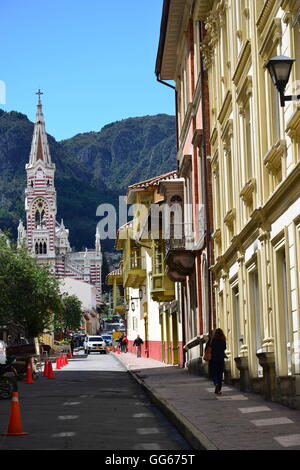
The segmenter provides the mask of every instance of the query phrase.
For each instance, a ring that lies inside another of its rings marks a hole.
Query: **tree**
[[[82,311],[82,306],[81,302],[76,295],[63,294],[62,301],[63,307],[60,313],[55,316],[54,323],[54,327],[55,331],[62,331],[65,338],[68,330],[79,329],[81,325]]]
[[[7,245],[7,239],[3,235],[0,239],[0,324],[10,326],[8,325],[20,326],[25,331],[25,335],[29,338],[37,337],[47,329],[52,329],[53,314],[58,314],[62,309],[62,305],[58,281],[51,273],[48,266],[44,266],[38,265],[36,259],[30,256],[25,249],[17,249]]]

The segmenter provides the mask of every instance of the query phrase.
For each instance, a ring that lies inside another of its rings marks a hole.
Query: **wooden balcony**
[[[124,288],[128,287],[137,288],[145,282],[146,276],[146,271],[143,265],[143,258],[138,255],[133,255],[126,259],[124,270]]]
[[[124,296],[118,296],[113,298],[113,308],[114,312],[121,314],[125,313],[125,310],[126,308]]]
[[[175,284],[169,278],[166,274],[156,274],[152,276],[151,296],[154,301],[162,302],[166,302],[171,301],[175,299]]]
[[[109,273],[106,278],[106,284],[109,285],[115,285],[113,284],[119,285],[123,285],[123,271],[121,267]]]

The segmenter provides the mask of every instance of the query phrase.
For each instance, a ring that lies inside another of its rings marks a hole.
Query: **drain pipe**
[[[175,86],[171,85],[168,83],[164,81],[159,78],[159,73],[156,73],[156,77],[158,82],[173,89],[175,92],[175,107],[176,129],[176,149],[178,153],[179,147],[179,141],[178,120],[178,112],[177,97],[178,93]],[[182,340],[184,346],[186,343],[185,316],[185,309],[184,302],[183,297],[184,299],[183,292],[183,288],[181,284],[180,287],[180,297],[179,301],[180,303],[179,308],[181,312],[182,322],[182,333],[183,337]],[[186,354],[187,354],[184,348],[183,349],[183,367],[185,367],[186,361]],[[177,172],[179,169],[179,164],[177,160]]]
[[[209,332],[213,331],[214,325],[214,321],[213,314],[214,310],[213,305],[213,298],[212,275],[210,268],[212,260],[211,246],[211,228],[209,208],[210,196],[208,188],[208,174],[207,147],[207,143],[206,138],[209,125],[206,118],[205,111],[203,103],[203,97],[205,102],[209,98],[207,92],[207,84],[206,82],[207,78],[205,75],[203,59],[202,54],[200,58],[201,62],[201,72],[200,70],[202,85],[202,109],[203,131],[202,153],[203,161],[203,166],[205,182],[205,194],[206,216],[206,236],[207,258],[208,289],[208,293],[209,301],[208,305],[209,313]],[[200,33],[200,39],[202,43],[204,37],[203,24]]]
[[[158,82],[173,89],[175,92],[175,109],[176,127],[176,149],[178,153],[179,146],[179,142],[178,123],[178,113],[177,96],[177,92],[176,87],[164,81],[159,78],[159,73],[156,73],[156,77]],[[177,164],[178,166],[178,161]]]

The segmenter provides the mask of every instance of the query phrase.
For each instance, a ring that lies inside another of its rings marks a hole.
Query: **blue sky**
[[[58,140],[70,137],[81,132],[97,131],[106,124],[129,117],[152,115],[160,113],[175,114],[173,90],[157,82],[154,72],[158,43],[163,0],[1,0],[0,7],[1,26],[0,30],[1,52],[1,70],[0,80],[4,81],[6,86],[6,104],[0,106],[5,111],[17,110],[27,115],[29,119],[34,120],[37,100],[35,93],[39,87],[44,93],[42,99],[46,123],[46,130]]]

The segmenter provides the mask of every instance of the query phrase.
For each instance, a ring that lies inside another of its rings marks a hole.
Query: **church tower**
[[[95,249],[87,249],[83,252],[75,252],[71,250],[69,239],[69,230],[65,227],[63,219],[59,224],[56,220],[57,208],[57,197],[54,183],[55,165],[51,160],[41,102],[41,90],[37,91],[38,99],[37,109],[29,161],[26,165],[27,183],[25,194],[26,228],[21,220],[18,227],[18,246],[25,246],[30,254],[36,258],[39,264],[45,264],[49,266],[53,274],[59,279],[72,278],[85,284],[90,284],[96,288],[96,299],[99,303],[101,299],[101,278],[102,256],[99,230],[96,231]]]
[[[26,243],[28,251],[37,258],[42,263],[46,263],[51,265],[54,270],[55,266],[55,241],[56,219],[57,206],[56,199],[56,191],[54,185],[55,164],[52,163],[47,138],[41,100],[41,93],[40,89],[37,93],[38,97],[38,102],[29,162],[26,166],[27,180],[27,186],[25,190],[25,203],[27,234]]]

